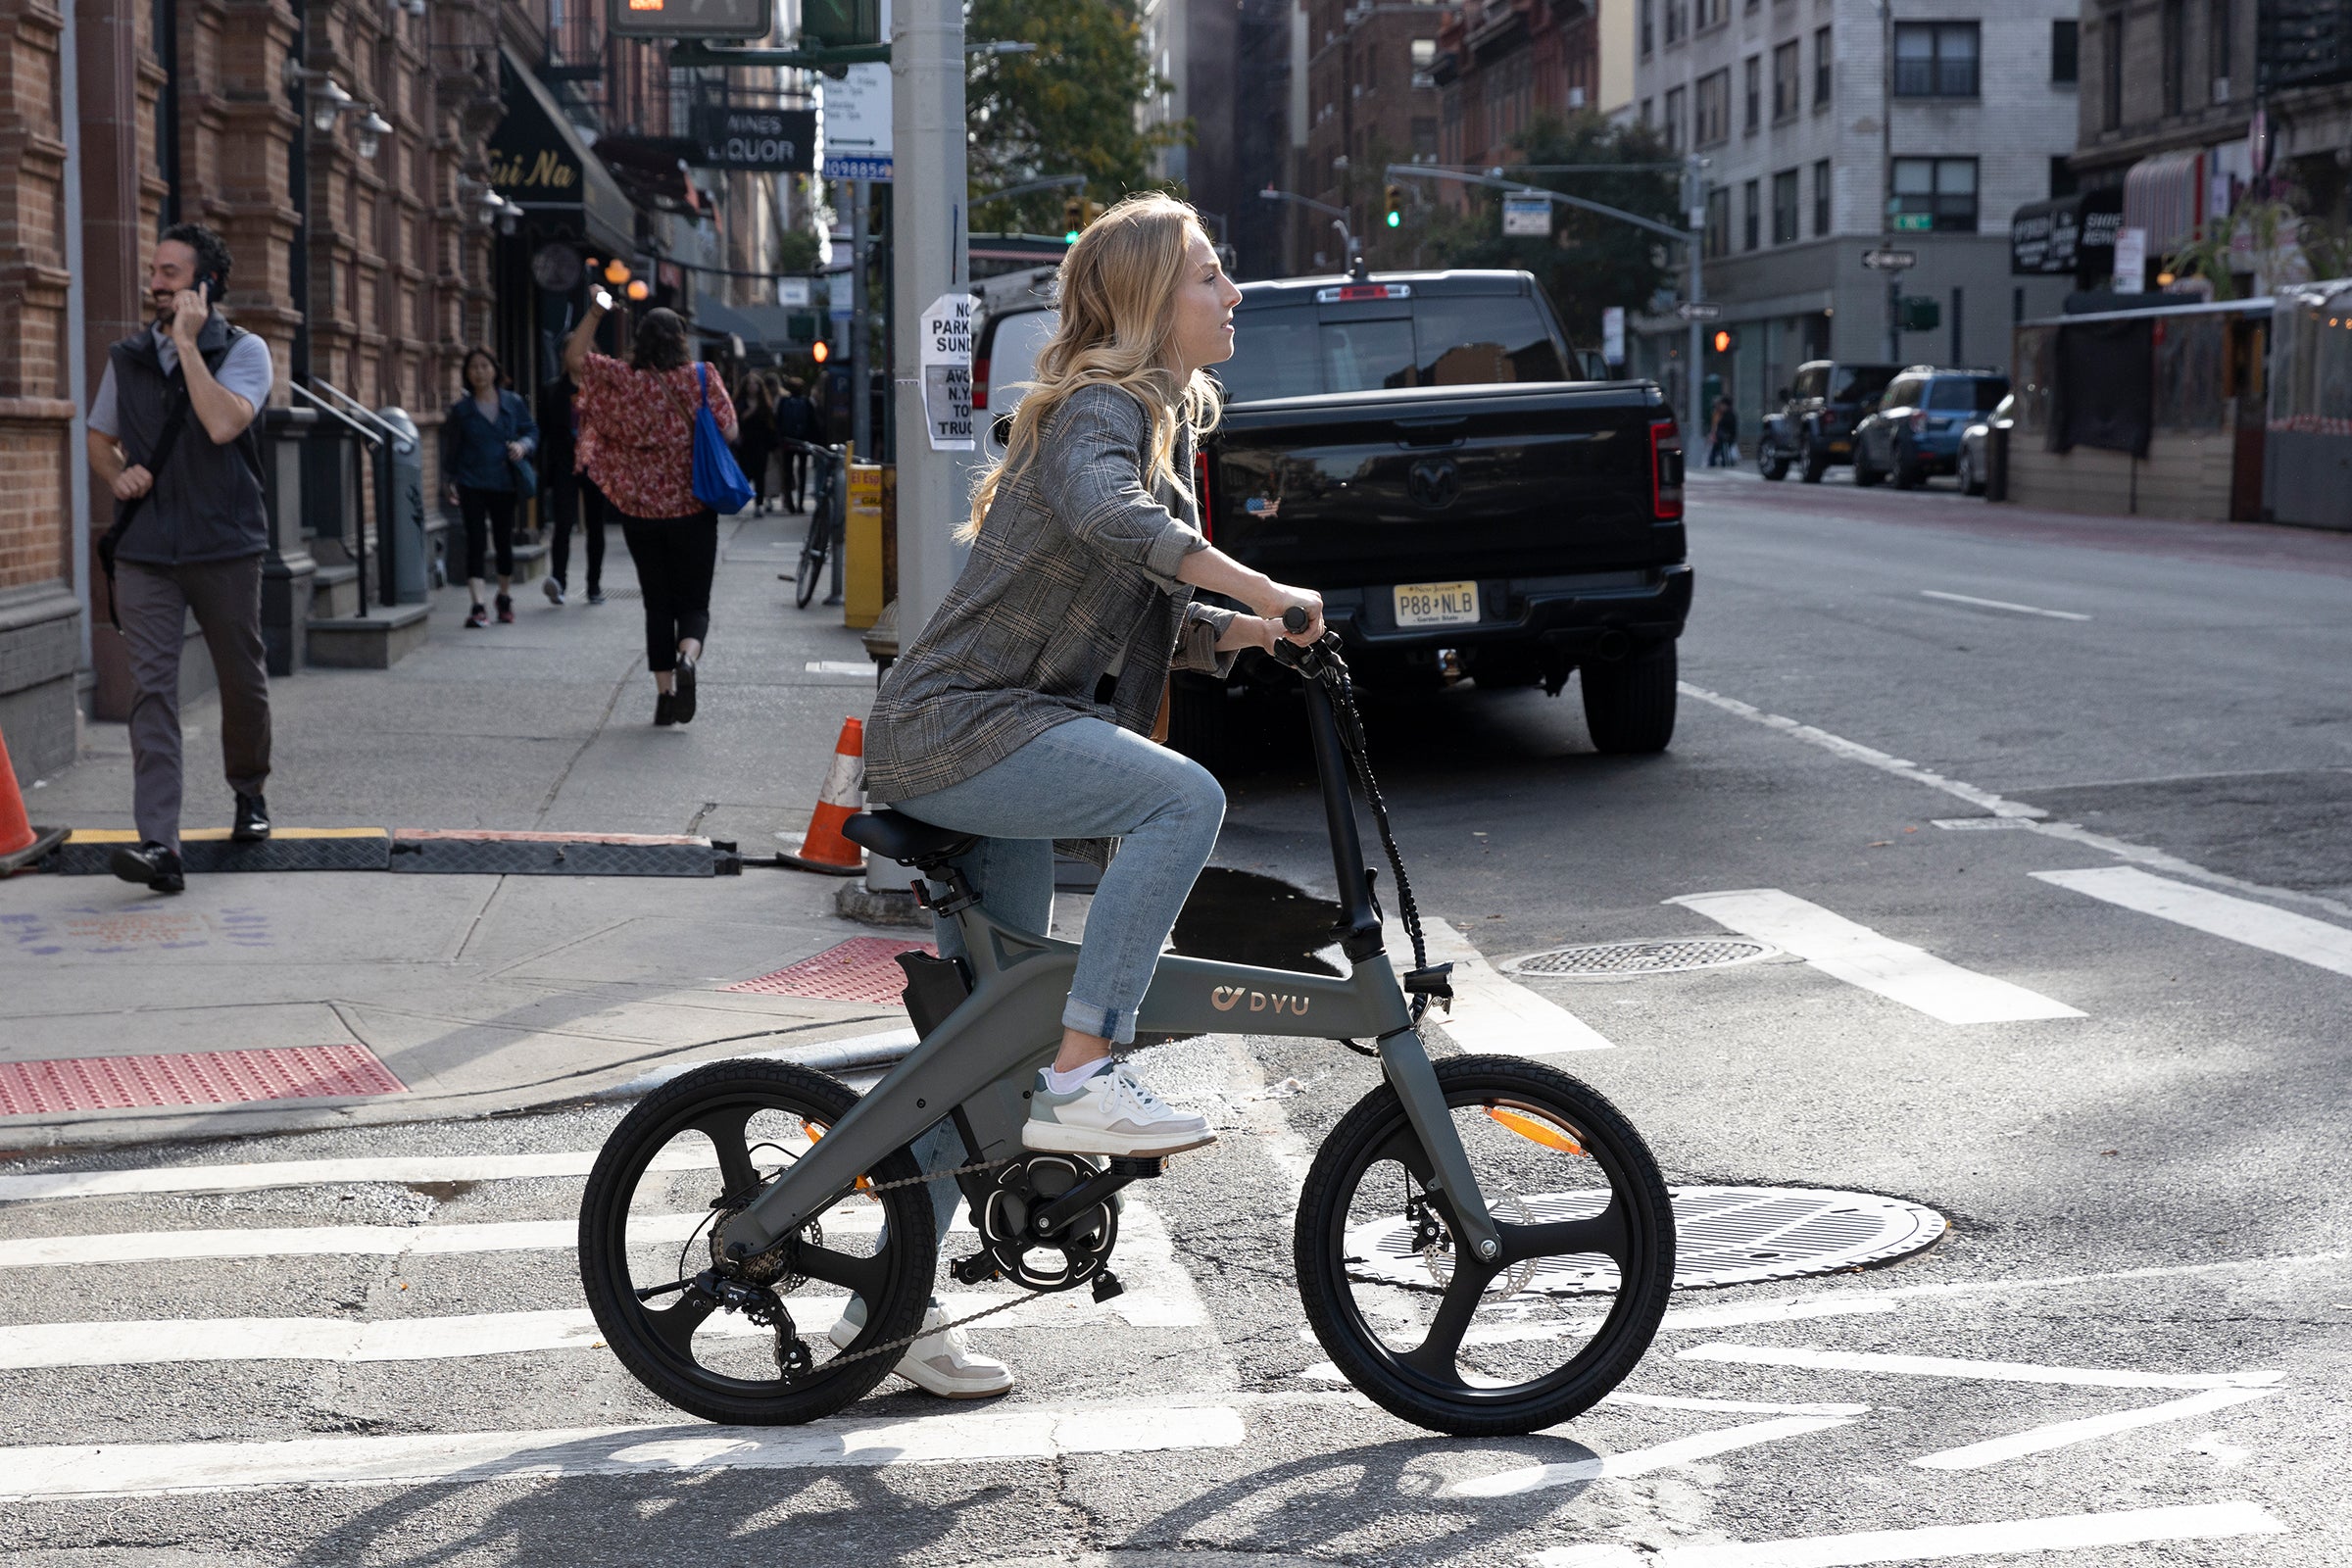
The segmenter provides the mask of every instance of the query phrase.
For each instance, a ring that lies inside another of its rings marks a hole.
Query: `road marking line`
[[[1463,1053],[1494,1053],[1531,1056],[1612,1049],[1612,1042],[1565,1008],[1495,971],[1470,941],[1446,920],[1433,917],[1424,921],[1424,945],[1431,964],[1451,962],[1454,966],[1449,978],[1454,994],[1450,1010],[1433,1013],[1433,1018]],[[1411,942],[1400,922],[1393,919],[1384,925],[1384,940],[1394,964],[1409,968]]]
[[[1822,1350],[1808,1348],[1770,1348],[1718,1343],[1690,1348],[1678,1353],[1678,1359],[1689,1360],[2082,1387],[2200,1390],[2259,1388],[2278,1383],[2284,1374],[2275,1371],[2209,1374],[2167,1374],[2119,1369],[2058,1367],[2027,1363],[1886,1353]]]
[[[2080,1010],[2020,986],[1965,969],[1776,888],[1689,895],[1663,901],[1693,909],[1722,925],[1795,954],[1830,975],[1953,1025],[2084,1016]]]
[[[2254,1502],[2233,1502],[1860,1533],[1751,1544],[1732,1543],[1664,1547],[1652,1554],[1629,1545],[1599,1544],[1548,1548],[1524,1557],[1535,1568],[1857,1568],[1862,1565],[2067,1550],[2147,1543],[2287,1534],[2287,1527]]]
[[[2046,1425],[2007,1437],[1920,1456],[1911,1462],[1917,1467],[1943,1470],[1980,1469],[2014,1458],[2094,1440],[2117,1433],[2208,1413],[2265,1397],[2279,1391],[2273,1389],[2220,1389],[2139,1409]]]
[[[121,1195],[231,1193],[282,1188],[368,1183],[416,1184],[587,1176],[597,1156],[595,1150],[544,1153],[352,1157],[213,1165],[171,1166],[106,1171],[0,1175],[0,1201]],[[662,1170],[714,1168],[715,1157],[673,1149],[658,1156],[650,1168]]]
[[[1446,1485],[1438,1494],[1444,1497],[1483,1497],[1509,1496],[1595,1480],[1636,1477],[1771,1442],[1853,1424],[1849,1417],[1783,1417],[1722,1429],[1624,1453],[1573,1461],[1517,1468]]]
[[[2090,614],[2043,609],[2021,604],[1934,590],[1920,590],[1922,596],[1933,599],[2039,616],[2079,622],[2091,620]]]
[[[1678,692],[1768,728],[1775,729],[1838,756],[1955,796],[2002,817],[2048,818],[2046,810],[1948,777],[1878,750],[1687,682],[1678,682]],[[2158,849],[2097,833],[2072,822],[2036,820],[2026,823],[2035,832],[2089,848],[2126,861],[2197,879],[2216,886],[2315,906],[2339,917],[2352,918],[2352,905],[2325,896],[2261,885],[2209,870]]]
[[[1724,1399],[1696,1396],[1663,1396],[1630,1393],[1620,1390],[1604,1396],[1599,1403],[1690,1411],[1833,1416],[1858,1416],[1869,1412],[1872,1406],[1862,1403],[1821,1402],[1781,1402]]]
[[[2035,879],[2236,943],[2261,949],[2346,976],[2352,976],[2352,930],[2209,889],[2148,874],[2132,866],[2031,873]]]
[[[1660,1333],[1894,1312],[1896,1302],[1873,1296],[1849,1298],[1788,1298],[1715,1307],[1669,1308],[1657,1328]],[[1527,1343],[1592,1333],[1605,1324],[1605,1317],[1594,1316],[1572,1319],[1494,1323],[1470,1328],[1464,1335],[1465,1345]]]
[[[874,672],[872,662],[825,660],[806,662],[805,670],[809,673],[861,676],[870,677]]]
[[[1239,1409],[1219,1405],[1104,1407],[937,1413],[899,1421],[827,1420],[794,1428],[690,1425],[331,1438],[271,1442],[0,1447],[0,1498],[32,1499],[309,1486],[412,1485],[607,1475],[679,1474],[724,1470],[933,1464],[1239,1446],[1248,1435]]]

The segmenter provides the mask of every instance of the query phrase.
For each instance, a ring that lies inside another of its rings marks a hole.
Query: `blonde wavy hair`
[[[1204,231],[1193,207],[1163,193],[1144,193],[1120,201],[1086,230],[1065,255],[1057,278],[1058,326],[1038,356],[1036,377],[1015,412],[1004,457],[981,470],[974,483],[968,517],[955,535],[960,543],[975,539],[1004,480],[1021,470],[1037,452],[1042,428],[1071,396],[1087,385],[1114,385],[1134,395],[1149,413],[1148,475],[1152,484],[1167,484],[1190,503],[1192,488],[1173,461],[1181,420],[1200,434],[1214,428],[1221,407],[1215,383],[1203,370],[1182,378],[1171,365],[1176,296],[1185,278],[1190,240]]]

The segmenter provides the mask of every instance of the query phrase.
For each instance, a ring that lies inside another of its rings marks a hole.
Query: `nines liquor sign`
[[[701,152],[697,162],[707,168],[808,173],[813,172],[816,135],[816,111],[697,106],[692,112],[692,135]]]

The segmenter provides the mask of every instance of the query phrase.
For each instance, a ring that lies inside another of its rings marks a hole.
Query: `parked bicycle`
[[[950,1268],[967,1286],[1000,1279],[1040,1294],[1090,1286],[1098,1301],[1115,1296],[1121,1188],[1163,1175],[1165,1160],[1026,1152],[1021,1134],[1038,1070],[1053,1056],[1079,949],[997,920],[952,863],[974,840],[885,809],[851,817],[844,833],[879,856],[920,868],[925,905],[960,923],[970,962],[906,954],[905,999],[921,1043],[862,1098],[836,1078],[801,1065],[744,1059],[708,1064],[658,1090],[625,1117],[601,1150],[582,1201],[578,1256],[586,1293],[606,1341],[639,1381],[675,1407],[716,1422],[790,1425],[832,1414],[874,1388],[923,1328],[939,1245],[927,1184],[956,1180],[978,1230],[977,1249]],[[1163,956],[1139,1013],[1138,1033],[1181,1035],[1247,1027],[1252,1034],[1332,1038],[1379,1061],[1383,1080],[1341,1119],[1316,1154],[1299,1199],[1292,1241],[1299,1291],[1317,1340],[1348,1381],[1395,1415],[1434,1430],[1472,1436],[1530,1433],[1579,1415],[1626,1378],[1652,1340],[1672,1287],[1675,1228],[1666,1186],[1642,1137],[1602,1095],[1554,1067],[1514,1055],[1429,1056],[1417,1026],[1433,1000],[1450,1000],[1446,965],[1428,965],[1419,915],[1373,774],[1337,636],[1282,656],[1301,676],[1352,970],[1346,978]],[[1356,790],[1378,827],[1415,966],[1399,978],[1392,966],[1358,831]],[[907,1147],[946,1119],[961,1143],[959,1163],[926,1175]],[[1019,1294],[961,1322],[1018,1305]]]
[[[845,520],[836,502],[845,492],[841,470],[847,466],[844,448],[779,437],[778,448],[806,453],[812,459],[812,494],[808,530],[794,574],[788,579],[795,582],[796,607],[806,609],[813,599],[829,559],[836,554]]]

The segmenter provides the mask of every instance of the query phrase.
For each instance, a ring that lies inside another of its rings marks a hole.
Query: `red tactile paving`
[[[405,1092],[406,1086],[364,1046],[338,1045],[255,1050],[51,1059],[0,1064],[0,1116],[96,1109],[183,1106],[273,1100],[370,1096]]]
[[[850,940],[786,968],[722,988],[728,992],[790,996],[889,1004],[900,1001],[906,984],[905,972],[896,961],[898,955],[908,952],[937,956],[934,944],[876,937],[862,937]]]

